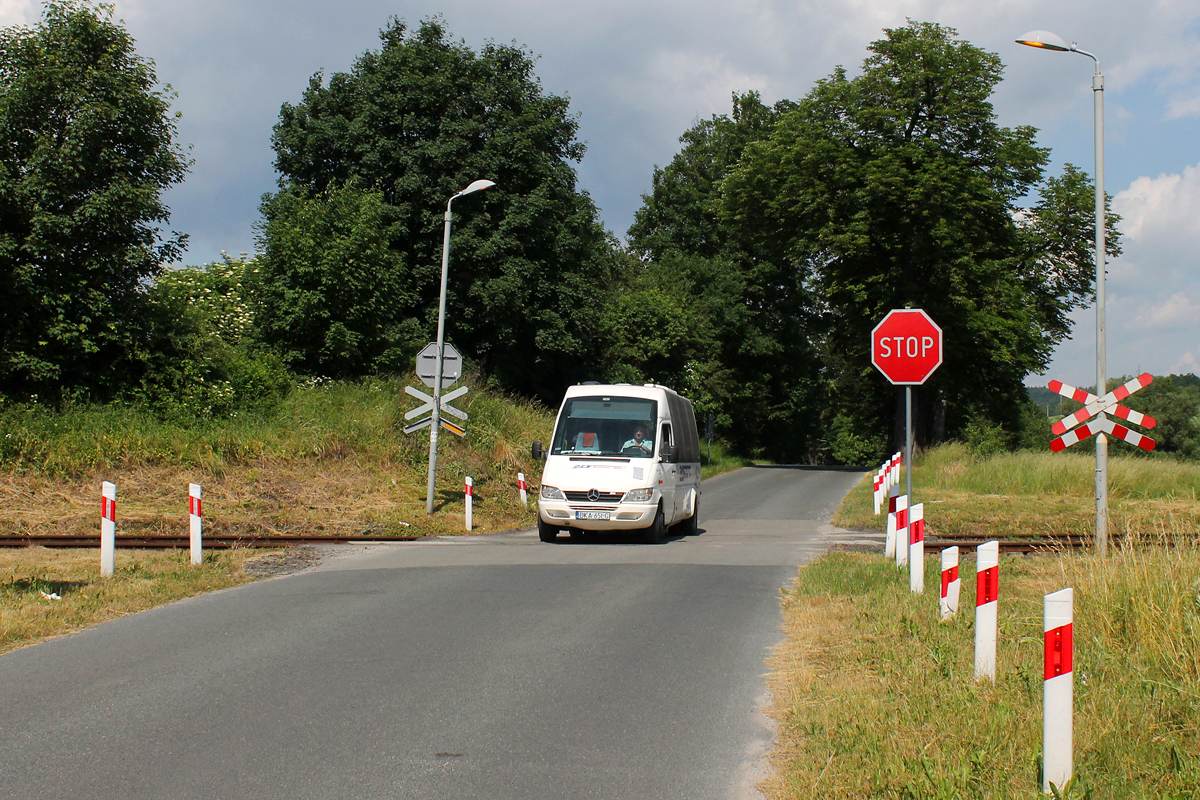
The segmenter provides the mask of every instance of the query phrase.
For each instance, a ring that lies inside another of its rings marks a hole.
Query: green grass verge
[[[1112,530],[1124,538],[1107,560],[1086,551],[1002,559],[997,681],[974,682],[974,572],[970,552],[965,553],[960,617],[948,624],[938,620],[938,555],[927,557],[924,596],[909,592],[907,576],[880,554],[833,553],[804,568],[784,600],[786,640],[772,659],[775,714],[782,724],[774,778],[767,784],[771,798],[1031,798],[1040,796],[1043,595],[1066,587],[1075,589],[1075,781],[1065,795],[1080,798],[1200,798],[1200,502],[1200,465],[1116,455],[1110,461]],[[917,460],[913,475],[915,500],[924,502],[928,534],[1015,537],[1057,532],[1091,535],[1094,526],[1092,456],[1018,452],[978,458],[958,444],[930,449]],[[845,498],[834,524],[857,529],[882,529],[885,518],[873,516],[869,476]]]
[[[906,576],[880,555],[833,553],[804,568],[783,601],[788,640],[774,656],[776,712],[782,724],[772,798],[1031,798],[1040,796],[1043,594],[1069,587],[1075,588],[1075,781],[1067,796],[1099,798],[1196,798],[1200,790],[1200,550],[1148,547],[1121,551],[1106,561],[1090,554],[1002,558],[997,681],[973,681],[974,582],[966,565],[960,616],[951,623],[939,622],[937,590],[918,596],[910,593]],[[926,564],[926,586],[938,587],[938,566],[932,557]]]

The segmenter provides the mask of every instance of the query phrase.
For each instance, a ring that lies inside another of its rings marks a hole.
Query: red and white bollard
[[[908,531],[908,552],[910,587],[911,593],[923,594],[924,588],[924,532],[923,503],[913,505],[909,512]]]
[[[189,482],[189,514],[190,530],[189,534],[190,552],[190,564],[200,564],[202,560],[202,514],[201,485]]]
[[[520,472],[517,474],[518,482],[518,486],[521,502],[523,507],[527,507],[528,503],[527,492],[528,489],[524,473]]]
[[[873,500],[874,514],[879,515],[882,509],[884,474],[883,468],[875,474],[873,481]]]
[[[975,633],[975,677],[977,681],[982,679],[995,680],[998,619],[998,560],[999,546],[998,541],[991,541],[979,545],[976,552],[977,568],[976,620]]]
[[[1043,733],[1043,793],[1052,793],[1051,783],[1060,792],[1073,774],[1073,590],[1068,588],[1044,596],[1044,710]]]
[[[465,477],[465,526],[467,531],[473,530],[473,479],[470,477]]]
[[[940,602],[941,620],[946,621],[953,619],[957,614],[961,582],[959,576],[959,549],[957,545],[941,550],[941,581]]]
[[[885,557],[896,557],[898,548],[897,543],[899,539],[898,528],[898,517],[901,497],[898,493],[898,487],[893,487],[889,489],[890,495],[888,499],[888,512],[885,545]],[[905,508],[907,503],[907,498],[905,497]]]
[[[115,483],[104,481],[102,485],[101,530],[101,551],[100,558],[101,562],[100,573],[102,577],[111,577],[115,570],[115,512],[116,492]]]
[[[896,499],[895,524],[895,535],[896,545],[895,549],[896,565],[898,569],[907,565],[909,549],[907,545],[908,538],[909,500],[908,495],[899,495]]]

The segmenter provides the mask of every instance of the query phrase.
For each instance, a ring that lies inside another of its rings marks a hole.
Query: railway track
[[[275,548],[319,544],[384,543],[411,542],[423,537],[416,536],[338,535],[207,535],[202,538],[205,549],[228,549],[237,547],[254,548]],[[0,548],[37,547],[60,548],[100,548],[100,535],[0,535]],[[115,540],[117,549],[186,549],[190,547],[189,535],[116,535]]]
[[[1093,546],[1094,540],[1091,536],[1057,535],[1014,539],[999,539],[999,548],[1002,553],[1016,553],[1027,554],[1060,550],[1079,550]],[[925,540],[926,552],[943,549],[957,545],[962,551],[972,551],[981,544],[992,539],[983,537],[929,537]]]
[[[279,548],[306,545],[320,545],[361,543],[396,543],[416,541],[422,536],[341,535],[210,535],[202,538],[205,549],[256,548]],[[1058,550],[1072,550],[1089,547],[1093,542],[1090,536],[1046,536],[1037,538],[1000,540],[1000,552],[1025,554]],[[99,548],[100,535],[0,535],[0,548],[38,547],[59,548]],[[121,549],[187,549],[191,545],[188,535],[126,535],[116,535],[116,548]],[[983,537],[930,537],[926,539],[927,551],[955,546],[969,552],[988,539]]]

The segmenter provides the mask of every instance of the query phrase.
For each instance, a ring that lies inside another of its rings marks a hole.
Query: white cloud
[[[1183,281],[1194,284],[1200,271],[1200,165],[1185,167],[1181,173],[1161,174],[1157,177],[1140,176],[1127,188],[1114,196],[1113,209],[1122,216],[1123,243],[1126,255],[1112,267],[1117,280],[1136,281],[1144,292],[1169,289],[1171,284]]]
[[[1183,327],[1195,328],[1200,317],[1200,304],[1190,298],[1186,292],[1175,292],[1162,304],[1145,304],[1138,311],[1131,325],[1132,328],[1153,329],[1170,329]]]
[[[31,25],[39,19],[42,5],[34,0],[0,0],[0,26],[6,27],[16,25]]]

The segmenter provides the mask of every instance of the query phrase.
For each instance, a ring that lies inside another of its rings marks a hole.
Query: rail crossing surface
[[[533,531],[387,545],[330,547],[328,558],[316,568],[180,602],[0,657],[0,784],[7,796],[213,798],[525,798],[749,798],[773,734],[765,715],[764,660],[780,635],[779,592],[805,563],[834,543],[857,540],[826,522],[862,473],[800,468],[749,468],[704,482],[700,534],[649,547],[619,536],[544,545]]]

